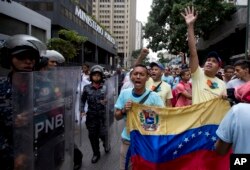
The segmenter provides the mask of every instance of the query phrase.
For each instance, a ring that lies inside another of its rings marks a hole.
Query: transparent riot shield
[[[110,146],[111,134],[113,134],[112,131],[112,126],[114,122],[114,108],[115,102],[117,98],[118,94],[118,76],[113,76],[105,80],[106,90],[106,94],[105,98],[107,102],[106,107],[106,125],[108,128],[107,140],[106,145],[108,146],[105,146],[106,148]]]
[[[13,74],[11,82],[12,86],[12,110],[13,116],[12,114],[13,128],[13,145],[14,161],[14,165],[15,169],[28,170],[33,170],[34,168],[33,135],[33,78],[33,73],[19,73],[17,74]]]
[[[65,68],[64,67],[51,71],[47,71],[28,73],[18,73],[13,78],[13,82],[17,81],[19,86],[13,88],[13,103],[15,103],[14,110],[14,117],[26,116],[26,121],[22,126],[14,128],[14,142],[16,150],[23,153],[23,155],[28,155],[25,159],[27,167],[32,170],[66,170],[73,169],[73,159],[74,139],[74,135],[73,131],[74,127],[74,110],[77,85],[80,79],[80,67],[69,67]],[[20,139],[23,141],[20,143]]]

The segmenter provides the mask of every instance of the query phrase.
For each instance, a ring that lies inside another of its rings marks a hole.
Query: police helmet
[[[94,65],[90,70],[90,74],[92,74],[96,72],[98,72],[102,74],[103,76],[104,71],[102,66],[98,65]]]
[[[23,52],[28,51],[33,55],[37,63],[38,63],[41,55],[46,51],[46,45],[42,42],[36,38],[32,36],[23,34],[17,34],[19,35],[15,35],[8,38],[2,45],[0,54],[2,66],[5,68],[9,69],[11,65],[11,59],[13,55],[16,55]]]
[[[103,81],[104,77],[104,71],[102,66],[98,65],[94,65],[90,70],[90,81],[92,81],[92,75],[95,73],[100,73],[101,75],[101,81]]]
[[[50,60],[56,61],[57,63],[61,63],[65,62],[65,59],[62,54],[57,51],[53,50],[46,50],[46,53],[43,55],[41,56],[47,58]]]

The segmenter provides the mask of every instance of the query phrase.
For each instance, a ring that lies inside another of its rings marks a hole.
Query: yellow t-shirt
[[[196,71],[191,75],[192,77],[192,104],[202,103],[203,102],[208,101],[212,99],[216,98],[223,93],[227,94],[226,93],[226,85],[223,81],[216,77],[212,78],[205,75],[203,70],[199,67],[198,67]]]
[[[158,89],[157,88],[156,93],[160,96],[164,103],[165,104],[166,104],[166,100],[168,99],[172,99],[173,98],[172,95],[171,87],[170,85],[163,81],[154,82],[152,78],[148,78],[150,79],[146,82],[146,88],[150,90],[153,90],[153,88],[156,88],[160,82],[162,82]]]

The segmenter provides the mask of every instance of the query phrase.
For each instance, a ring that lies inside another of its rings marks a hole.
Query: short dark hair
[[[134,66],[133,67],[132,73],[136,67],[141,67],[145,68],[145,69],[148,75],[148,70],[146,66],[147,65],[141,64],[137,64]]]
[[[243,60],[239,60],[234,63],[234,67],[239,66],[243,69],[247,69],[248,67],[249,71],[250,74],[250,61],[248,60],[247,60],[241,59]]]
[[[181,78],[182,80],[182,75],[183,77],[185,73],[191,71],[188,69],[182,69],[179,75]]]
[[[224,72],[228,71],[227,70],[231,69],[235,70],[234,66],[230,65],[226,65],[224,68]]]
[[[81,65],[83,66],[81,67],[86,66],[89,70],[90,66],[87,64],[85,63]]]

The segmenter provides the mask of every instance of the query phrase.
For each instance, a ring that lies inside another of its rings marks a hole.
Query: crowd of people
[[[80,118],[76,121],[81,121],[82,117],[86,115],[86,125],[93,153],[91,163],[97,163],[100,158],[100,139],[102,141],[105,153],[109,153],[111,149],[107,136],[108,131],[105,114],[107,101],[106,96],[107,88],[103,81],[111,76],[117,76],[118,82],[118,98],[114,106],[115,110],[114,117],[118,120],[126,120],[127,113],[132,107],[134,102],[151,106],[168,107],[184,107],[209,101],[215,98],[221,98],[230,101],[233,106],[221,123],[217,131],[219,139],[216,144],[216,151],[220,154],[225,154],[233,147],[233,153],[250,153],[250,147],[247,134],[250,129],[249,121],[250,117],[247,112],[250,107],[250,69],[250,60],[239,60],[232,65],[228,65],[223,67],[221,58],[217,52],[213,51],[207,54],[205,62],[202,67],[199,64],[199,59],[196,47],[196,43],[194,27],[197,15],[193,7],[187,7],[181,14],[186,22],[187,28],[188,43],[190,55],[189,60],[189,66],[185,63],[175,68],[170,67],[158,62],[151,62],[148,67],[142,64],[149,52],[148,48],[143,48],[134,65],[129,72],[125,73],[119,65],[115,73],[110,74],[103,66],[95,65],[91,67],[87,64],[82,64],[81,82],[76,90],[79,92],[78,111],[76,117]],[[25,123],[26,119],[25,115],[21,113],[16,116],[13,115],[12,96],[12,76],[17,72],[47,71],[52,70],[59,64],[65,62],[64,57],[58,52],[54,50],[46,50],[46,45],[39,40],[31,36],[25,35],[16,35],[9,38],[3,45],[1,49],[1,59],[2,67],[11,70],[6,79],[0,85],[0,166],[5,170],[17,169],[24,166],[25,156],[14,151],[13,127],[20,126]],[[120,170],[125,169],[126,156],[130,143],[130,135],[128,134],[125,126],[121,135]],[[44,86],[39,88],[38,94],[49,91]],[[58,90],[50,90],[54,93],[43,97],[53,96],[57,96]],[[42,82],[47,81],[48,77],[43,75],[41,79]],[[133,166],[130,161],[129,170]],[[80,169],[79,165],[74,169]]]
[[[193,7],[187,7],[183,13],[181,13],[187,25],[188,43],[190,55],[188,67],[182,65],[176,68],[165,67],[162,63],[154,62],[150,63],[149,67],[141,65],[142,61],[148,55],[148,49],[142,49],[140,55],[127,76],[124,80],[122,89],[115,105],[115,118],[118,120],[126,120],[126,115],[133,105],[133,102],[164,107],[183,107],[208,101],[216,98],[220,98],[231,101],[232,105],[234,105],[225,117],[216,132],[219,138],[215,145],[217,154],[227,154],[232,146],[234,153],[250,153],[247,136],[250,129],[250,124],[248,123],[250,116],[247,112],[250,107],[250,84],[249,82],[250,64],[249,60],[238,60],[233,66],[229,65],[223,68],[221,59],[218,53],[214,51],[208,53],[203,67],[199,66],[199,58],[197,53],[194,29],[194,25],[197,18],[197,14]],[[126,132],[126,126],[121,135],[122,144],[120,154],[120,169],[125,170],[125,161],[130,142],[130,136]],[[127,167],[132,170],[131,160]]]

